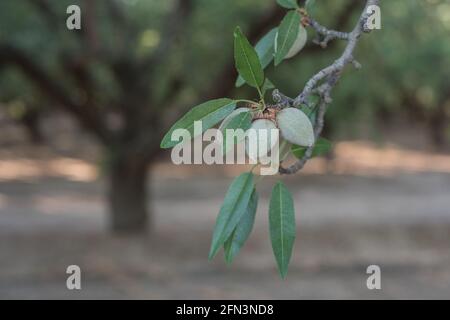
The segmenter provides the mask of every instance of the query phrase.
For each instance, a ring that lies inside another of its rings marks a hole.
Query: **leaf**
[[[232,112],[223,120],[218,129],[222,132],[225,127],[234,117],[242,112],[248,112],[252,109],[245,107],[239,107],[241,108],[237,108]]]
[[[299,8],[299,7],[296,0],[277,0],[277,3],[282,7],[289,9],[294,9]]]
[[[250,171],[242,174],[233,181],[228,190],[216,221],[216,223],[213,234],[211,246],[209,254],[209,259],[212,259],[216,254],[218,250],[230,236],[233,231],[245,213],[250,200],[254,187],[253,175]]]
[[[320,96],[319,96],[316,94],[311,94],[310,96],[309,94],[308,101],[308,105],[311,107],[316,107],[318,104],[320,100]]]
[[[316,123],[317,114],[319,105],[320,97],[314,94],[312,94],[308,97],[308,101],[307,104],[303,104],[300,106],[300,110],[304,112],[310,120],[312,124]]]
[[[271,30],[256,44],[255,49],[257,53],[261,63],[263,69],[267,67],[272,61],[274,57],[274,42],[276,34],[278,30],[278,28],[274,28]]]
[[[282,278],[286,277],[288,267],[291,256],[296,233],[295,218],[294,206],[292,197],[289,191],[282,182],[278,182],[273,188],[269,208],[269,219],[270,233],[273,251],[275,256],[280,274]]]
[[[264,82],[263,86],[261,90],[263,94],[264,95],[268,90],[276,88],[275,87],[275,86],[267,77]]]
[[[234,258],[239,252],[241,248],[245,243],[249,236],[252,230],[254,223],[258,202],[259,198],[257,193],[254,188],[248,205],[245,213],[241,219],[231,235],[224,244],[225,259],[228,264],[232,262]]]
[[[185,129],[189,131],[192,139],[195,138],[194,133],[194,121],[202,121],[202,133],[215,125],[222,120],[234,110],[236,106],[235,101],[225,98],[220,99],[211,100],[193,108],[174,124],[166,134],[162,140],[160,147],[164,149],[173,147],[182,141],[172,141],[172,133],[177,129]]]
[[[294,43],[289,51],[285,57],[285,59],[289,59],[297,55],[304,47],[307,42],[307,32],[305,28],[304,28],[302,24],[300,24],[298,34],[296,39]]]
[[[305,4],[305,8],[308,14],[308,15],[312,15],[313,13],[313,8],[315,7],[316,1],[317,0],[306,0]]]
[[[222,130],[223,140],[224,154],[228,153],[232,149],[235,144],[237,144],[245,138],[245,135],[243,135],[241,140],[239,140],[235,136],[232,141],[227,141],[226,129],[233,129],[231,130],[241,129],[245,132],[251,127],[252,121],[252,116],[251,112],[247,111],[248,112],[242,112],[233,117],[224,127]]]
[[[256,88],[260,88],[264,81],[264,73],[262,68],[261,63],[255,50],[251,45],[239,27],[237,27],[234,33],[234,51],[235,65],[241,77],[251,86]]]
[[[311,107],[305,106],[301,109],[307,116],[310,120],[312,124],[314,124],[316,123],[318,110],[318,106],[316,103],[316,105]]]
[[[287,55],[294,44],[297,38],[299,30],[299,26],[301,21],[299,14],[294,10],[287,12],[287,15],[283,19],[279,27],[278,34],[276,38],[275,66],[279,65]]]
[[[331,150],[332,146],[331,142],[328,140],[324,138],[319,138],[315,143],[311,157],[315,157],[323,155],[327,153]],[[295,157],[299,158],[300,160],[304,156],[307,149],[307,147],[300,146],[296,145],[291,146],[291,150]]]
[[[278,28],[275,28],[270,31],[257,43],[255,47],[255,51],[256,51],[262,67],[264,69],[273,61],[274,57],[274,46],[275,38]],[[235,86],[239,87],[245,84],[245,80],[240,76],[238,76]]]

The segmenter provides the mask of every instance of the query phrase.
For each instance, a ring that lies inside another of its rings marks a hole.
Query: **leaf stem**
[[[260,102],[263,106],[263,111],[266,107],[266,105],[265,101],[264,96],[260,88],[258,86],[257,89],[260,99]]]
[[[251,100],[245,99],[239,99],[234,101],[239,102],[244,102],[253,104],[257,104],[257,102]]]

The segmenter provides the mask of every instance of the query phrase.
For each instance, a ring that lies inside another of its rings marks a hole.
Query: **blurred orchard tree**
[[[75,1],[29,0],[19,1],[7,0],[0,3],[0,33],[1,99],[5,102],[19,103],[24,107],[15,113],[30,114],[40,105],[61,108],[74,117],[104,148],[104,161],[109,181],[109,197],[112,230],[120,232],[143,232],[148,225],[147,188],[148,168],[160,151],[159,142],[169,122],[179,114],[177,107],[196,100],[200,96],[223,95],[234,89],[235,72],[232,64],[225,61],[233,54],[222,49],[233,40],[225,30],[231,30],[237,21],[247,24],[253,39],[257,39],[284,13],[270,1],[261,4],[257,1],[197,1],[191,0],[153,1]],[[70,31],[66,28],[67,7],[73,4],[80,5],[82,14],[82,29]]]
[[[148,223],[147,188],[148,169],[160,151],[159,142],[171,123],[197,101],[228,96],[233,90],[237,74],[234,68],[232,44],[234,27],[239,24],[252,44],[283,19],[284,12],[274,1],[246,0],[102,0],[98,1],[80,0],[1,0],[0,5],[0,98],[7,106],[19,101],[21,117],[33,127],[41,109],[60,108],[75,118],[103,147],[109,185],[108,197],[111,210],[111,227],[116,232],[144,232]],[[382,27],[376,41],[362,40],[357,54],[364,56],[364,69],[341,81],[333,99],[338,107],[329,109],[326,131],[350,130],[362,123],[372,123],[376,116],[392,116],[405,113],[428,123],[437,143],[445,144],[448,130],[450,92],[449,83],[450,42],[445,40],[450,30],[450,6],[445,0],[391,0],[383,4]],[[294,59],[279,67],[275,73],[271,67],[267,71],[271,79],[288,94],[294,95],[310,75],[331,62],[342,48],[338,42],[332,42],[327,51],[311,44],[303,50],[301,59]],[[355,0],[319,1],[313,14],[317,20],[333,29],[349,30],[359,16],[364,1]],[[66,27],[66,7],[72,4],[80,5],[82,13],[82,31],[69,31]]]

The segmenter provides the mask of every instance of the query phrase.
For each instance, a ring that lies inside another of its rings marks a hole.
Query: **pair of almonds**
[[[267,141],[259,141],[258,145],[270,147],[267,151],[272,149],[274,145],[277,141],[271,141],[269,130],[275,129],[279,129],[282,138],[292,144],[308,147],[314,145],[314,133],[312,125],[309,119],[301,110],[294,108],[286,108],[277,113],[276,120],[276,125],[273,121],[266,119],[261,119],[255,120],[252,124],[251,129],[255,129],[258,133],[258,136],[266,137],[258,131],[263,130],[268,131],[267,137]]]
[[[272,150],[276,143],[279,143],[278,139],[273,139],[271,130],[279,130],[283,139],[292,144],[308,147],[314,145],[314,133],[312,125],[309,119],[301,110],[294,108],[286,108],[277,113],[276,122],[268,119],[258,119],[253,121],[250,129],[255,130],[257,141],[257,146],[246,143],[246,151],[248,156],[253,159],[264,157]],[[231,119],[242,112],[248,112],[251,110],[247,108],[238,108],[226,118],[224,120],[219,128],[222,132]]]

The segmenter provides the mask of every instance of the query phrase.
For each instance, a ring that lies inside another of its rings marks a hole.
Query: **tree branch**
[[[309,97],[313,92],[318,93],[320,98],[318,115],[314,127],[314,132],[316,141],[321,134],[324,124],[324,118],[327,107],[331,102],[331,92],[339,79],[345,66],[351,62],[356,67],[360,67],[360,64],[356,62],[353,56],[353,52],[357,44],[359,39],[363,32],[370,32],[365,27],[369,14],[366,9],[370,6],[379,4],[379,0],[367,0],[366,5],[354,29],[348,34],[326,29],[326,28],[318,24],[312,23],[312,27],[319,33],[323,35],[328,35],[329,38],[347,40],[347,45],[342,54],[334,63],[315,74],[306,84],[303,90],[295,99],[291,104],[296,107],[307,103]],[[293,174],[302,169],[311,156],[313,151],[314,145],[307,148],[304,156],[288,168],[280,167],[279,174]],[[274,98],[278,99],[279,92],[275,92]]]
[[[348,2],[341,10],[341,13],[337,17],[335,25],[338,30],[344,28],[351,17],[355,9],[359,7],[362,2],[361,0],[353,0]],[[327,34],[331,36],[327,41],[325,46],[323,45],[323,41],[312,41],[320,45],[320,47],[314,46],[308,48],[318,48],[322,47],[323,48],[327,46],[329,41],[336,39],[345,38],[348,33],[331,30],[326,29],[316,21],[310,17],[309,18],[313,23],[312,27],[317,31],[318,35],[327,36]]]
[[[348,40],[349,36],[349,33],[332,30],[330,30],[320,24],[315,20],[311,18],[309,18],[309,25],[315,30],[317,34],[323,36],[323,40],[318,39],[314,40],[314,43],[319,44],[322,48],[326,48],[329,41],[336,39],[347,40]]]
[[[102,116],[93,108],[84,104],[79,104],[73,100],[63,87],[44,70],[40,67],[23,51],[15,47],[0,44],[0,67],[9,64],[15,65],[41,90],[50,98],[59,104],[78,119],[82,125],[97,136],[103,143],[109,139],[109,135],[107,128],[104,124]]]

